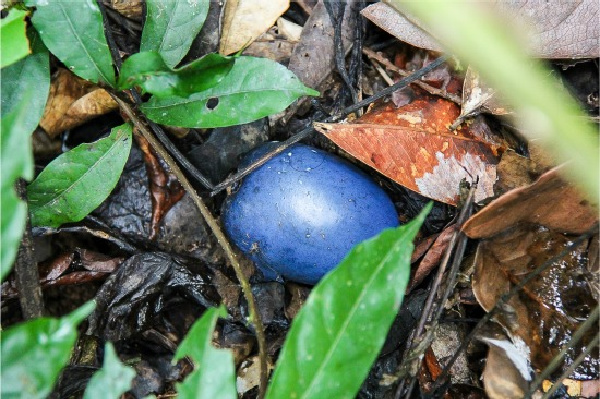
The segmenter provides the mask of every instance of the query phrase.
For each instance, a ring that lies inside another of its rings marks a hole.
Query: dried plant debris
[[[590,288],[585,277],[587,273],[587,244],[574,248],[564,256],[558,256],[572,242],[568,237],[537,225],[521,224],[489,239],[483,240],[478,245],[476,260],[476,269],[473,278],[473,290],[481,306],[489,311],[506,292],[541,265],[551,261],[551,266],[538,277],[525,286],[524,290],[510,299],[496,319],[504,328],[515,345],[524,353],[529,353],[529,360],[533,369],[539,371],[545,368],[549,362],[570,339],[577,327],[588,318],[597,303],[591,294]],[[589,356],[576,370],[575,375],[582,379],[596,378],[600,366],[597,351],[594,356]],[[568,366],[587,345],[592,336],[588,336],[586,340],[568,352],[564,367]]]
[[[203,273],[192,273],[189,269],[166,253],[156,252],[148,252],[133,256],[121,264],[117,272],[111,275],[97,293],[96,298],[97,306],[89,319],[89,325],[87,333],[102,337],[107,340],[113,342],[125,340],[137,333],[143,333],[163,309],[165,297],[177,293],[203,307],[216,307],[220,302],[220,298],[212,281],[213,277],[213,272],[205,268]]]
[[[597,57],[600,53],[599,37],[600,37],[599,25],[593,21],[598,21],[598,3],[592,0],[585,0],[577,2],[567,2],[558,4],[541,2],[533,0],[524,1],[494,2],[485,4],[490,7],[490,11],[500,15],[519,32],[526,32],[527,44],[532,55],[543,58],[590,58]],[[401,40],[417,47],[440,51],[441,47],[427,32],[421,29],[417,19],[407,14],[403,15],[387,4],[377,3],[367,7],[362,14],[380,27]]]
[[[470,218],[463,227],[463,231],[471,238],[485,238],[493,236],[520,222],[537,223],[559,232],[574,234],[580,234],[589,230],[598,220],[597,209],[584,199],[575,188],[560,177],[560,168],[555,168],[540,177],[536,182],[531,185],[509,191],[499,198],[491,202],[482,210]]]
[[[137,146],[133,146],[130,156],[117,186],[110,196],[94,213],[109,227],[140,247],[156,247],[162,250],[202,260],[210,264],[218,264],[223,262],[223,252],[210,233],[199,212],[187,194],[165,213],[159,226],[158,234],[153,242],[150,238],[152,233],[152,202],[147,169],[142,157],[142,153]]]
[[[40,125],[52,139],[63,131],[80,125],[98,116],[104,115],[117,109],[117,105],[105,89],[101,89],[89,82],[76,76],[72,72],[60,67],[52,78],[49,98]]]
[[[391,104],[387,104],[372,110],[352,123],[330,124],[316,123],[315,128],[357,159],[400,184],[426,197],[446,203],[455,205],[459,198],[460,180],[465,179],[471,181],[478,177],[479,181],[476,197],[476,202],[493,196],[493,185],[496,179],[496,166],[499,154],[506,148],[501,139],[494,135],[483,120],[476,120],[453,133],[448,128],[460,112],[457,105],[452,102],[427,95],[423,95],[410,103],[398,108]]]
[[[289,7],[289,0],[278,0],[265,2],[253,0],[233,0],[226,3],[222,34],[219,50],[219,54],[228,55],[237,52],[254,41],[258,37],[269,29],[276,21]]]

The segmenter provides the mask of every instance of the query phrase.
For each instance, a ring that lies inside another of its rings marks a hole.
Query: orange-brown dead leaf
[[[496,138],[482,119],[476,119],[453,132],[447,129],[461,112],[457,105],[449,101],[429,96],[423,97],[397,109],[390,103],[368,113],[351,124],[332,124],[316,123],[315,128],[357,159],[404,186],[434,200],[456,205],[459,198],[459,184],[462,179],[473,180],[479,176],[479,183],[475,198],[477,202],[493,195],[493,186],[496,179],[496,166],[499,154],[505,150],[505,144]]]
[[[95,117],[111,112],[118,107],[116,103],[104,89],[99,89],[91,83],[76,76],[68,70],[60,68],[52,79],[49,97],[40,125],[52,139],[65,130],[78,126]]]

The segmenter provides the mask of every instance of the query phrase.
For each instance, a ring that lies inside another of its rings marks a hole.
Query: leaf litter
[[[404,346],[424,307],[425,291],[454,236],[465,233],[474,240],[468,249],[475,258],[473,276],[465,270],[466,285],[457,286],[444,317],[453,335],[439,336],[441,347],[456,348],[450,341],[464,341],[468,327],[451,319],[477,316],[480,310],[490,311],[501,295],[543,263],[553,261],[542,277],[508,302],[496,319],[496,325],[477,339],[489,346],[487,354],[476,342],[472,345],[488,363],[482,384],[477,377],[453,383],[449,391],[456,397],[467,393],[499,397],[493,386],[517,386],[516,396],[529,387],[512,374],[516,363],[503,348],[508,343],[526,351],[529,371],[541,371],[598,303],[593,281],[597,268],[597,235],[584,241],[565,256],[557,256],[571,241],[597,224],[597,208],[583,200],[572,186],[560,177],[552,162],[537,156],[535,143],[525,143],[526,151],[513,143],[523,141],[498,134],[500,120],[475,113],[503,114],[502,105],[469,68],[466,77],[448,65],[395,96],[393,102],[378,103],[358,118],[352,116],[344,123],[322,123],[306,100],[275,116],[263,119],[259,129],[194,129],[173,141],[185,151],[195,150],[197,165],[217,183],[236,168],[240,155],[267,138],[285,140],[293,130],[316,121],[315,127],[328,138],[312,137],[309,141],[347,156],[373,176],[390,192],[405,219],[414,218],[417,194],[456,206],[462,206],[461,180],[479,180],[476,201],[485,204],[460,230],[446,215],[446,227],[420,233],[421,255],[412,260],[414,269],[408,295],[374,365],[359,393],[374,398],[394,394]],[[92,340],[116,341],[120,358],[133,359],[140,380],[134,384],[135,397],[172,392],[175,381],[190,373],[189,364],[169,365],[175,349],[204,308],[226,303],[230,319],[218,321],[214,339],[220,347],[233,349],[238,370],[238,392],[245,397],[256,397],[258,388],[256,344],[253,332],[244,321],[250,311],[234,275],[226,266],[223,253],[186,194],[171,197],[169,168],[148,148],[144,159],[135,144],[124,172],[111,197],[83,222],[107,230],[136,252],[118,250],[103,238],[69,240],[62,232],[54,237],[69,251],[48,255],[50,270],[42,279],[43,284],[75,284],[93,278],[107,279],[95,295],[99,303],[87,328]],[[342,25],[343,47],[333,47],[334,27],[322,2],[301,2],[287,6],[259,24],[243,18],[257,32],[229,53],[247,46],[244,54],[261,54],[288,65],[306,86],[323,92],[320,111],[339,109],[334,98],[345,90],[336,68],[335,56],[352,57],[350,44],[355,38],[357,22],[350,11],[356,2],[347,2]],[[575,35],[598,8],[585,1],[577,7],[564,5],[554,10],[538,9],[532,1],[522,5],[550,35],[538,34],[532,43],[535,55],[545,57],[594,57],[598,50],[589,33]],[[302,307],[311,288],[293,283],[261,282],[254,277],[253,288],[267,331],[270,365],[274,364],[292,321]],[[371,27],[366,39],[375,50],[364,51],[371,63],[362,65],[368,85],[388,74],[389,84],[424,65],[438,54],[396,42],[377,48],[376,44],[390,37]],[[82,111],[74,104],[101,90],[76,79],[60,68],[56,79],[66,79],[52,88],[55,93],[68,87],[63,104],[51,101],[42,126],[52,137],[113,109],[96,111],[96,98]],[[381,2],[363,9],[362,14],[403,41],[438,52],[441,48],[408,18],[398,23],[398,13]],[[417,384],[426,392],[442,379],[448,355],[427,349]],[[594,355],[588,356],[571,377],[580,382],[599,379]],[[590,339],[589,335],[561,361],[569,365]],[[208,199],[211,210],[217,214],[224,194]],[[238,23],[229,23],[222,34],[234,36]],[[118,11],[136,19],[141,12],[132,1],[133,11]],[[72,387],[90,377],[72,375]],[[577,28],[565,33],[560,18]],[[478,306],[463,300],[470,293],[475,295]],[[253,264],[244,263],[245,274],[252,276]],[[83,270],[72,269],[77,260],[82,259]],[[101,359],[94,354],[92,365],[98,368]],[[472,375],[482,372],[467,363]]]

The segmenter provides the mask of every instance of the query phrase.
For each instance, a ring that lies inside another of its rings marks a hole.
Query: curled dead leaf
[[[456,205],[459,199],[460,180],[472,181],[479,177],[479,184],[475,196],[476,202],[493,196],[493,187],[496,177],[497,155],[506,149],[505,144],[496,138],[485,123],[481,119],[473,121],[453,133],[448,128],[460,112],[457,105],[449,101],[426,96],[397,109],[391,103],[372,111],[350,124],[333,124],[315,123],[314,128],[324,134],[344,150],[359,160],[400,184],[429,198],[450,204]]]

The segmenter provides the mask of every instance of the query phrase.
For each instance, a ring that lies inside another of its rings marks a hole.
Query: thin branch
[[[408,77],[400,80],[393,85],[380,91],[367,99],[346,108],[342,111],[341,115],[328,117],[318,122],[329,123],[338,121],[349,114],[353,113],[370,104],[417,80],[445,62],[447,56],[440,56],[431,63],[417,71]],[[312,126],[304,129],[297,133],[281,144],[272,151],[262,157],[258,160],[229,178],[216,185],[210,195],[214,195],[238,181],[249,174],[258,167],[264,164],[275,155],[283,151],[291,145],[296,143],[310,136],[314,130]]]
[[[237,256],[228,240],[222,231],[217,221],[213,216],[175,161],[154,136],[148,128],[142,121],[142,118],[137,115],[130,104],[123,100],[117,95],[111,93],[112,96],[119,105],[122,111],[127,115],[134,125],[143,136],[152,146],[155,151],[163,158],[188,194],[189,194],[221,246],[224,250],[228,260],[236,274],[249,307],[250,319],[254,326],[258,342],[261,371],[260,376],[260,389],[259,398],[264,397],[267,383],[267,365],[266,342],[264,331],[264,327],[253,296],[249,282],[244,274],[238,261]]]

